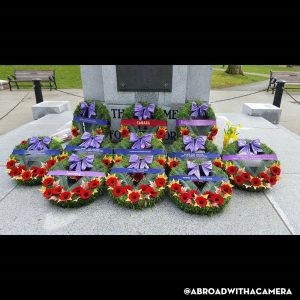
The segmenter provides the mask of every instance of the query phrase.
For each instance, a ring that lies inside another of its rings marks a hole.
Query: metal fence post
[[[276,88],[274,97],[273,101],[273,105],[279,107],[280,107],[281,103],[282,96],[284,88],[284,86],[286,82],[287,81],[282,80],[278,80],[277,82],[276,80]]]
[[[34,78],[33,81],[33,85],[35,93],[36,101],[37,104],[43,102],[43,97],[41,87],[40,79],[38,78]]]

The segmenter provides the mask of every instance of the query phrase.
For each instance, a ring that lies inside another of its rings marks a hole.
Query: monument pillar
[[[81,65],[81,76],[83,88],[83,93],[86,100],[94,99],[104,102],[110,112],[112,120],[112,138],[118,139],[120,136],[118,131],[121,117],[125,108],[134,103],[143,100],[154,103],[163,108],[169,119],[168,125],[169,137],[169,141],[175,140],[175,118],[178,111],[187,100],[200,99],[205,101],[209,101],[209,97],[212,72],[212,65],[124,65]]]

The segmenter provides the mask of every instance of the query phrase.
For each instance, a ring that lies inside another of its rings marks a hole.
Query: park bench
[[[12,85],[15,85],[19,90],[19,84],[17,83],[24,82],[32,82],[33,79],[40,79],[41,82],[49,82],[49,87],[51,91],[53,87],[54,88],[57,89],[57,87],[55,77],[55,70],[14,70],[14,75],[10,75],[8,76],[9,86],[10,90],[12,90]]]
[[[299,85],[300,83],[300,72],[296,72],[278,71],[270,71],[270,78],[268,87],[267,91],[269,91],[270,87],[272,89],[272,93],[274,93],[274,90],[276,86],[276,82],[279,80],[283,80],[286,81],[286,84],[293,85]]]

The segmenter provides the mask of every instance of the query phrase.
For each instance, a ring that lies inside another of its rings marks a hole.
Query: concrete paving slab
[[[299,190],[300,174],[284,174],[280,183],[280,185],[275,185],[273,189],[265,192],[265,194],[271,203],[275,208],[278,212],[281,217],[288,225],[293,234],[300,234],[300,200]],[[284,188],[281,187],[284,186]]]
[[[77,209],[63,209],[52,205],[44,199],[36,187],[24,187],[20,186],[15,189],[5,198],[0,203],[0,234],[119,234],[151,234],[186,234],[190,235],[213,234],[290,234],[290,232],[264,195],[259,193],[256,197],[249,193],[236,191],[231,202],[222,213],[211,217],[192,215],[185,213],[176,207],[170,200],[166,199],[155,207],[139,211],[134,211],[121,207],[114,203],[105,195],[99,200],[88,206]]]

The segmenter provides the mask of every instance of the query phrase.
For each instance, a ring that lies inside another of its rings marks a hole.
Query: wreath
[[[253,140],[245,139],[239,139],[229,144],[223,149],[222,156],[223,161],[221,165],[228,175],[232,184],[238,188],[248,191],[254,192],[254,191],[258,192],[270,188],[276,184],[280,178],[281,170],[280,164],[274,151],[265,144],[261,143],[258,139]]]
[[[130,133],[128,137],[124,138],[115,146],[114,153],[120,155],[137,154],[158,155],[160,156],[162,165],[165,164],[166,160],[165,146],[163,144],[162,139],[157,138],[153,133],[146,133],[140,132],[138,133]]]
[[[32,137],[26,140],[23,140],[20,144],[16,145],[6,164],[8,174],[20,184],[31,186],[40,184],[43,177],[54,164],[65,157],[65,153],[62,153],[61,141],[55,137],[51,138],[51,137],[40,136],[38,137]]]
[[[163,109],[152,103],[150,105],[147,101],[142,101],[131,105],[124,110],[121,121],[121,126],[120,130],[122,138],[126,138],[132,132],[139,132],[156,133],[156,137],[160,139],[165,139],[167,132],[167,117],[163,110]]]
[[[199,159],[203,158],[212,159],[219,159],[220,155],[218,148],[215,144],[205,136],[200,136],[196,137],[196,136],[185,135],[181,137],[183,138],[178,139],[172,144],[168,148],[168,162],[166,165],[168,175],[172,168],[178,166],[178,160],[191,159]]]
[[[56,163],[42,180],[42,187],[40,190],[45,198],[52,203],[61,207],[78,207],[91,203],[103,193],[104,182],[104,178],[106,174],[106,167],[103,166],[101,156],[94,157],[94,155],[78,154],[73,154],[71,155],[67,154],[64,160],[61,160]]]
[[[70,156],[74,152],[94,154],[96,156],[101,156],[103,165],[108,169],[110,169],[114,162],[113,149],[111,149],[115,146],[111,143],[109,138],[95,132],[89,133],[91,132],[86,132],[73,138],[64,149]]]
[[[79,103],[76,108],[73,115],[72,130],[71,128],[72,135],[76,137],[86,131],[91,132],[93,131],[98,134],[103,134],[108,135],[110,132],[110,126],[111,118],[108,110],[104,104],[99,101],[91,100],[87,100]]]
[[[183,105],[182,109],[178,113],[176,117],[176,133],[178,138],[181,135],[187,135],[192,134],[197,135],[206,135],[209,140],[213,140],[218,132],[218,128],[216,125],[216,117],[214,111],[208,103],[201,100],[196,100],[192,101],[189,101]]]
[[[136,209],[141,209],[154,206],[157,202],[163,198],[167,182],[167,177],[164,173],[164,169],[154,156],[148,155],[135,155],[123,156],[115,163],[110,174],[105,178],[108,191],[111,198],[119,204],[125,207]]]
[[[173,167],[170,173],[169,178],[168,190],[171,200],[181,209],[188,213],[210,215],[219,212],[227,205],[230,200],[233,186],[230,182],[225,172],[221,169],[217,167],[210,160],[197,160],[185,161],[181,160],[176,167]]]

